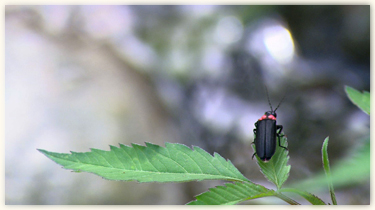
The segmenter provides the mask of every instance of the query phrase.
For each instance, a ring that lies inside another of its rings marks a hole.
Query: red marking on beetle
[[[268,115],[264,115],[258,120],[260,121],[266,119],[276,120],[276,118],[272,115],[270,115],[266,116]]]
[[[258,120],[260,121],[266,119],[267,117],[268,116],[264,115]]]
[[[268,119],[275,120],[277,119],[272,115],[270,115],[269,114]]]

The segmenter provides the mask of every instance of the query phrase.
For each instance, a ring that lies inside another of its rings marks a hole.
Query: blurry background
[[[39,148],[64,153],[72,151],[85,152],[92,148],[108,150],[110,145],[151,142],[162,146],[166,142],[182,143],[189,146],[196,145],[211,153],[215,151],[231,161],[249,179],[270,188],[275,189],[261,174],[255,160],[251,160],[254,124],[264,112],[270,110],[265,90],[266,85],[274,109],[285,94],[286,98],[278,110],[278,123],[284,126],[284,132],[288,137],[291,171],[285,186],[291,186],[322,173],[321,148],[324,138],[330,136],[329,155],[332,168],[342,159],[350,158],[354,149],[370,143],[363,140],[369,137],[369,117],[350,102],[344,91],[344,84],[361,90],[370,90],[370,6],[178,6],[5,6],[5,204],[185,204],[209,188],[223,183],[218,181],[164,184],[107,181],[95,175],[64,170],[35,149]],[[336,188],[338,204],[369,204],[370,179],[367,175],[358,177],[357,183],[346,182]],[[286,204],[279,199],[263,198],[242,204]],[[312,191],[329,203],[328,186],[323,186]]]

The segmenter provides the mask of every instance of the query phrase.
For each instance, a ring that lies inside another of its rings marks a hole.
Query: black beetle
[[[267,111],[255,124],[254,132],[255,138],[253,143],[255,143],[255,152],[252,157],[253,158],[256,154],[262,161],[267,162],[271,159],[274,154],[276,150],[276,146],[277,136],[279,139],[278,145],[283,148],[287,150],[287,147],[281,146],[280,141],[280,137],[282,136],[281,132],[284,126],[280,125],[276,125],[276,118],[277,116],[276,111],[285,97],[281,101],[274,111],[268,97],[268,90],[267,92],[267,96],[271,111]]]

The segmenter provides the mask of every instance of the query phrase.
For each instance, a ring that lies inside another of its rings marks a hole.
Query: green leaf
[[[328,137],[324,140],[322,148],[322,155],[324,171],[325,171],[329,188],[329,190],[331,197],[333,205],[337,205],[337,203],[336,199],[332,182],[332,178],[331,176],[329,162],[327,149],[328,145],[329,137]]]
[[[364,140],[358,141],[359,147],[354,148],[350,157],[341,160],[334,165],[331,170],[332,172],[332,180],[335,187],[342,187],[369,182],[370,182],[370,138],[366,137]],[[323,171],[314,176],[310,176],[305,180],[294,183],[287,187],[291,187],[310,191],[314,191],[326,189],[327,183],[326,176]]]
[[[345,90],[350,100],[357,106],[362,110],[369,115],[370,115],[370,93],[366,91],[362,91],[364,92],[362,93],[355,89],[348,86],[345,86]]]
[[[226,160],[218,154],[211,155],[199,147],[193,147],[193,150],[184,145],[175,143],[166,143],[164,148],[150,143],[146,143],[146,146],[132,144],[133,148],[120,143],[120,148],[112,146],[110,151],[105,151],[91,148],[91,152],[80,153],[74,152],[70,154],[49,152],[45,150],[39,149],[39,151],[58,164],[62,165],[66,169],[71,169],[75,171],[81,171],[93,173],[109,180],[118,180],[129,181],[134,180],[140,182],[181,182],[207,180],[248,181],[229,160]]]
[[[326,205],[326,203],[322,200],[316,196],[312,194],[298,189],[290,188],[282,188],[284,189],[280,189],[279,192],[291,192],[297,194],[301,196],[311,203],[311,204],[316,205]]]
[[[353,154],[349,157],[343,160],[336,163],[334,167],[331,168],[332,174],[332,178],[334,186],[345,186],[362,183],[370,181],[370,159],[371,161],[370,152],[370,138],[368,137],[358,142],[358,147],[354,148]]]
[[[268,189],[260,185],[255,184],[251,182],[241,183],[240,181],[235,183],[226,183],[225,186],[218,186],[214,188],[210,188],[209,191],[203,193],[197,196],[195,201],[188,203],[188,205],[232,205],[247,200],[274,195],[278,194],[274,191]]]
[[[266,178],[277,186],[277,189],[280,189],[283,184],[287,179],[289,175],[290,167],[290,165],[286,165],[289,159],[288,152],[289,151],[282,148],[277,145],[275,153],[269,162],[264,162],[256,155],[258,164]],[[280,138],[280,144],[285,147],[287,147],[287,140],[285,136],[284,136]],[[253,148],[255,152],[255,145],[253,145]]]

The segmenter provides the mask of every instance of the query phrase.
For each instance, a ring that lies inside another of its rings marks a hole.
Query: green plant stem
[[[327,149],[328,145],[329,137],[327,137],[324,141],[322,149],[323,162],[323,166],[326,174],[327,180],[329,186],[329,190],[331,197],[331,198],[333,205],[337,205],[337,203],[334,191],[331,175],[330,170],[328,155]]]
[[[277,193],[275,196],[279,198],[292,205],[301,205],[301,204],[292,199],[287,196],[285,196],[285,195],[281,193]]]

